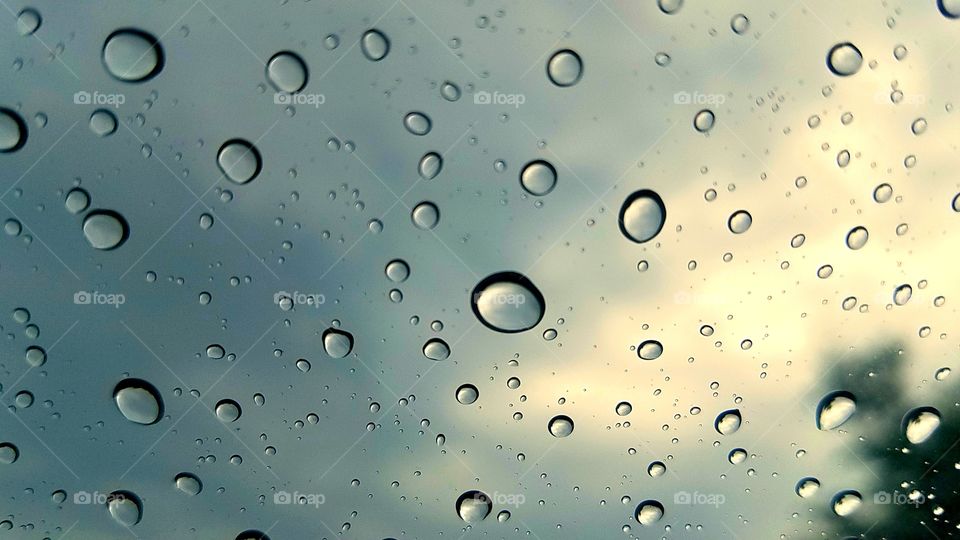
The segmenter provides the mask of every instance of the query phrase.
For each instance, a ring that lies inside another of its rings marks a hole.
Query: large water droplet
[[[537,160],[529,163],[523,167],[520,177],[520,182],[523,189],[532,195],[537,196],[542,196],[546,195],[552,191],[556,185],[557,179],[557,174],[555,168],[548,162],[541,160]]]
[[[27,137],[27,127],[21,116],[13,110],[5,108],[0,108],[0,153],[12,152],[17,150],[25,144]]]
[[[583,65],[580,57],[575,51],[568,49],[555,52],[547,63],[547,72],[549,80],[559,87],[568,87],[577,83],[582,76],[583,70]]]
[[[117,79],[128,82],[139,82],[148,80],[156,75],[162,70],[164,63],[164,54],[161,46],[155,37],[141,30],[128,28],[115,31],[109,35],[104,44],[102,54],[102,60],[108,72]]]
[[[112,518],[118,523],[126,527],[131,527],[137,524],[142,519],[142,504],[139,498],[134,493],[127,491],[113,491],[107,498],[107,504],[108,510]]]
[[[937,0],[937,6],[942,15],[946,16],[947,18],[954,19],[960,18],[960,0]]]
[[[485,493],[476,490],[472,490],[463,493],[458,498],[456,502],[456,510],[459,517],[464,521],[468,523],[474,523],[479,522],[486,518],[490,513],[493,507],[491,499]]]
[[[805,477],[798,481],[795,487],[795,491],[797,495],[803,498],[808,498],[814,495],[820,487],[820,482],[816,478],[810,477]]]
[[[0,443],[0,464],[8,465],[16,462],[19,457],[19,450],[13,443]]]
[[[429,230],[435,228],[439,222],[440,216],[439,208],[433,203],[428,201],[424,201],[415,206],[411,212],[411,219],[414,225],[419,228],[425,230]]]
[[[822,398],[818,405],[816,413],[816,424],[818,429],[825,431],[835,429],[843,424],[850,419],[856,410],[856,398],[852,393],[840,390],[829,393]]]
[[[129,235],[129,230],[126,220],[118,213],[108,210],[93,210],[85,217],[82,227],[83,233],[89,244],[96,249],[105,250],[115,249],[125,242]]]
[[[661,520],[664,514],[664,507],[659,501],[651,500],[645,500],[638,504],[635,511],[635,518],[637,522],[644,526],[650,526]]]
[[[498,332],[509,333],[521,332],[535,327],[541,320],[545,312],[545,300],[538,288],[524,275],[514,272],[501,272],[488,276],[479,282],[471,294],[471,303],[474,314],[487,327]]]
[[[659,341],[653,340],[646,340],[637,347],[637,353],[640,358],[644,360],[654,360],[660,357],[663,352],[663,346]]]
[[[432,123],[429,117],[423,113],[414,111],[409,113],[404,117],[403,122],[404,127],[412,134],[419,136],[423,136],[430,132],[432,127]]]
[[[334,328],[329,328],[323,333],[322,338],[323,346],[326,354],[333,358],[343,358],[351,353],[354,342],[352,335],[342,330]]]
[[[463,384],[456,390],[456,398],[459,403],[466,405],[470,405],[477,401],[479,394],[477,387],[471,384]]]
[[[919,444],[924,442],[932,436],[941,423],[941,415],[939,411],[932,407],[919,407],[908,411],[902,420],[901,427],[904,434],[911,444]]]
[[[39,12],[32,8],[25,8],[19,12],[17,19],[17,31],[22,36],[26,36],[31,35],[38,30],[42,22],[42,18]]]
[[[241,416],[242,410],[239,404],[235,401],[228,399],[223,399],[216,404],[215,413],[219,420],[226,422],[234,422]]]
[[[869,231],[864,227],[858,226],[851,229],[847,234],[846,241],[847,246],[852,250],[859,250],[865,246],[869,237]]]
[[[835,494],[831,501],[831,506],[835,514],[842,517],[848,516],[857,510],[862,503],[862,497],[860,493],[854,490],[845,490]]]
[[[274,55],[268,62],[266,68],[267,79],[278,92],[292,93],[299,92],[306,85],[308,77],[308,70],[306,64],[300,56],[290,51],[281,51]]]
[[[621,208],[619,216],[619,227],[624,236],[635,243],[644,243],[654,238],[663,228],[666,216],[666,210],[663,201],[659,195],[653,191],[644,189],[635,192],[626,198]]]
[[[410,271],[409,267],[405,261],[396,258],[388,263],[385,268],[385,274],[389,280],[399,283],[405,281],[408,279]]]
[[[430,180],[436,177],[441,171],[443,163],[442,157],[437,152],[431,152],[424,155],[421,159],[418,165],[418,174],[425,180]]]
[[[100,137],[106,137],[114,133],[118,126],[116,117],[113,113],[105,109],[98,109],[92,113],[89,119],[89,129],[95,134]]]
[[[379,61],[386,57],[390,49],[390,41],[382,32],[376,29],[370,29],[365,32],[361,39],[361,49],[365,57],[372,61]]]
[[[258,149],[251,143],[242,139],[232,139],[225,142],[220,148],[217,155],[218,165],[225,176],[230,180],[238,184],[243,184],[252,180],[260,173],[262,166],[262,160]]]
[[[715,115],[710,109],[703,109],[696,114],[694,118],[693,125],[698,132],[705,133],[709,132],[713,128],[715,121]]]
[[[909,301],[912,296],[912,287],[908,284],[904,284],[897,287],[894,292],[893,297],[894,303],[898,306],[903,306]]]
[[[750,213],[745,210],[738,210],[731,215],[728,220],[728,229],[735,234],[741,234],[749,230],[752,224],[752,217]]]
[[[119,410],[127,420],[140,424],[149,425],[155,423],[161,418],[163,411],[163,402],[156,388],[146,381],[139,379],[125,379],[116,386],[113,394],[115,402]]]
[[[202,491],[202,483],[198,477],[190,473],[179,473],[175,478],[175,487],[190,496],[196,495]]]
[[[717,432],[723,435],[731,435],[739,430],[742,422],[742,417],[740,411],[736,409],[732,409],[723,412],[718,415],[715,421],[715,428]]]
[[[425,343],[422,349],[422,352],[425,357],[431,360],[438,361],[442,361],[447,359],[451,352],[447,343],[443,340],[439,338],[432,338]]]
[[[849,76],[855,74],[861,67],[863,60],[862,54],[856,46],[849,42],[844,42],[836,45],[831,48],[827,55],[827,65],[831,72],[839,76]]]
[[[548,424],[548,430],[554,437],[563,438],[571,435],[574,429],[574,422],[570,417],[563,415],[557,415],[550,420]]]

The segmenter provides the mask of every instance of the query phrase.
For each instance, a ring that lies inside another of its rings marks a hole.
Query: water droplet
[[[456,502],[456,510],[459,517],[464,521],[468,523],[476,523],[481,521],[487,517],[492,510],[493,505],[491,499],[485,493],[476,490],[472,490],[463,493],[458,498]]]
[[[266,68],[266,77],[275,90],[291,94],[300,91],[306,85],[308,77],[308,70],[306,64],[300,56],[290,51],[282,51],[275,54],[268,62]]]
[[[442,361],[447,359],[451,352],[447,343],[439,338],[432,338],[425,343],[422,349],[422,352],[425,357],[431,360],[438,361]]]
[[[574,422],[570,417],[563,415],[558,415],[551,419],[548,424],[548,430],[554,437],[561,438],[567,437],[572,434],[574,427]]]
[[[640,358],[644,360],[654,360],[660,357],[663,352],[663,346],[659,341],[653,340],[646,340],[637,347],[637,353]]]
[[[555,52],[547,63],[547,73],[548,77],[552,83],[560,87],[568,87],[574,85],[581,79],[583,71],[583,65],[580,57],[575,51],[568,49]]]
[[[857,510],[862,503],[862,497],[860,493],[854,490],[845,490],[835,494],[831,501],[831,506],[835,514],[842,517],[848,516]]]
[[[47,358],[46,353],[41,347],[31,346],[26,349],[25,358],[26,362],[32,367],[40,367],[45,363]]]
[[[42,22],[42,18],[39,12],[32,8],[26,8],[21,10],[17,18],[17,31],[22,36],[26,36],[31,35],[38,30]]]
[[[372,61],[379,61],[386,57],[390,49],[390,41],[382,32],[376,29],[369,29],[363,35],[361,39],[361,49],[365,57]]]
[[[535,327],[543,317],[546,307],[544,297],[537,287],[524,275],[514,272],[500,272],[486,277],[477,284],[471,293],[471,306],[476,317],[487,327],[498,332],[509,333],[521,332]]]
[[[437,152],[431,152],[424,155],[421,159],[418,165],[418,171],[421,178],[425,180],[431,180],[437,176],[441,171],[443,163],[442,157]]]
[[[423,113],[414,111],[407,114],[403,120],[403,124],[409,133],[419,136],[423,136],[429,133],[432,127],[432,123],[429,117]]]
[[[235,401],[228,399],[223,399],[216,404],[215,413],[219,420],[223,422],[234,422],[241,416],[242,410],[239,404]]]
[[[650,526],[660,521],[664,514],[664,507],[660,502],[653,500],[646,500],[638,504],[635,511],[635,518],[637,522],[644,526]]]
[[[738,210],[731,215],[728,220],[728,229],[735,234],[741,234],[747,231],[752,226],[752,215],[745,210]]]
[[[960,18],[960,0],[937,0],[937,6],[942,15],[948,18],[953,19]]]
[[[893,192],[893,187],[886,183],[884,183],[877,186],[874,191],[873,195],[874,199],[878,203],[885,203],[889,201],[892,196]]]
[[[449,81],[445,81],[441,86],[440,91],[442,97],[448,101],[452,102],[456,101],[460,98],[461,94],[460,88],[456,84]]]
[[[252,180],[260,173],[262,166],[261,156],[257,148],[251,143],[242,139],[232,139],[225,142],[220,148],[217,155],[218,166],[226,177],[234,183],[243,184]]]
[[[131,492],[127,491],[114,491],[107,498],[107,505],[109,513],[114,520],[125,527],[131,527],[137,524],[141,520],[142,514],[142,504],[139,498]]]
[[[4,153],[16,151],[25,144],[27,137],[27,127],[21,116],[12,110],[5,108],[0,108],[0,153]]]
[[[952,370],[948,367],[938,369],[935,375],[936,380],[941,381],[946,380],[950,374]]]
[[[742,422],[742,417],[740,411],[737,409],[733,409],[722,412],[718,415],[715,421],[715,428],[717,432],[723,435],[730,435],[738,431]]]
[[[666,467],[664,463],[660,461],[653,461],[648,465],[647,472],[649,476],[654,478],[662,476],[666,471]]]
[[[848,233],[846,239],[846,244],[849,249],[854,250],[858,250],[864,247],[868,241],[869,235],[868,230],[862,226],[858,226],[851,229]]]
[[[703,109],[695,115],[693,124],[696,130],[702,133],[705,133],[709,131],[713,128],[715,121],[715,115],[710,109]]]
[[[634,192],[626,198],[621,208],[619,216],[619,223],[620,229],[624,236],[633,242],[642,243],[649,241],[659,234],[665,224],[666,210],[663,201],[657,193],[645,189]]]
[[[898,306],[903,306],[909,301],[912,296],[912,287],[908,284],[904,284],[897,287],[894,292],[893,297],[894,303]]]
[[[529,163],[523,167],[520,177],[520,182],[523,189],[532,195],[537,196],[544,196],[550,193],[556,185],[557,179],[557,174],[555,168],[548,162],[541,160],[537,160]]]
[[[629,415],[632,411],[632,405],[628,402],[625,401],[618,403],[615,410],[618,416],[623,416]]]
[[[477,401],[479,394],[478,389],[473,384],[463,384],[456,390],[456,398],[459,403],[466,405],[470,405]]]
[[[109,74],[122,81],[131,82],[141,82],[151,79],[161,71],[164,65],[164,54],[161,46],[155,37],[141,30],[128,28],[115,31],[107,37],[103,46],[102,59]]]
[[[810,477],[805,477],[798,481],[795,487],[795,491],[797,495],[803,498],[808,498],[814,495],[820,487],[820,483],[816,478]]]
[[[818,429],[825,431],[835,429],[842,425],[852,417],[856,410],[856,398],[852,393],[840,390],[829,393],[822,398],[818,405],[816,413],[816,424]]]
[[[861,67],[863,60],[862,54],[856,46],[849,42],[844,42],[833,46],[829,51],[827,55],[827,65],[831,72],[839,76],[849,76],[855,74]]]
[[[111,112],[105,109],[98,109],[92,113],[89,119],[89,129],[95,134],[100,137],[106,137],[115,133],[118,125],[115,115]]]
[[[202,489],[202,484],[199,478],[193,474],[184,472],[175,476],[175,484],[176,488],[190,496],[196,495],[200,493]]]
[[[326,354],[333,358],[343,358],[351,353],[354,342],[353,336],[349,333],[339,329],[333,328],[328,328],[322,335],[323,346]]]
[[[19,450],[14,444],[6,442],[4,443],[0,443],[0,463],[7,465],[16,462],[19,457]]]
[[[679,11],[683,4],[683,0],[658,0],[658,6],[663,13],[668,14],[673,14]]]
[[[154,424],[161,418],[163,411],[163,403],[158,391],[152,384],[140,379],[125,379],[116,386],[113,393],[114,400],[118,409],[127,420],[140,424],[147,425]]]
[[[728,455],[728,461],[732,464],[736,465],[741,463],[745,461],[747,457],[747,452],[742,448],[734,448]]]
[[[911,444],[921,444],[930,438],[941,424],[941,415],[939,411],[932,407],[919,407],[913,409],[906,413],[902,420],[901,427],[904,434]]]
[[[737,34],[741,35],[747,32],[750,26],[750,22],[748,18],[743,14],[737,14],[732,17],[730,25],[732,30]]]
[[[428,201],[424,201],[415,206],[411,212],[411,220],[416,227],[425,230],[429,230],[436,227],[440,218],[440,212],[438,207],[433,203]]]
[[[118,213],[107,210],[93,210],[85,217],[82,227],[83,233],[89,244],[96,249],[105,250],[115,249],[125,242],[129,235],[129,230],[126,220]]]
[[[410,271],[409,267],[405,261],[396,258],[388,263],[385,268],[385,274],[389,280],[398,283],[406,281],[408,279]]]

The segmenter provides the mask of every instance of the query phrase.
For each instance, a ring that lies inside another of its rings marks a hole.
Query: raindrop
[[[244,184],[252,180],[261,172],[262,164],[261,156],[257,148],[248,141],[241,139],[232,139],[225,142],[220,148],[217,155],[218,166],[226,177],[233,182],[239,184]]]
[[[748,18],[743,14],[736,14],[731,20],[730,24],[731,28],[736,34],[741,35],[747,32],[750,26],[750,22]]]
[[[703,109],[696,114],[694,118],[693,124],[696,130],[702,133],[707,133],[713,128],[715,121],[715,115],[710,109]]]
[[[752,215],[745,210],[738,210],[731,215],[728,220],[728,229],[735,234],[741,234],[747,231],[752,226]]]
[[[644,189],[635,192],[626,198],[621,208],[619,216],[619,227],[624,236],[633,242],[642,243],[649,241],[659,234],[665,223],[666,211],[663,201],[659,195],[653,191]]]
[[[520,175],[520,183],[524,190],[534,196],[544,196],[550,193],[556,185],[557,179],[557,173],[554,167],[548,162],[541,160],[537,160],[529,163],[524,166]]]
[[[329,328],[322,334],[322,340],[324,349],[327,355],[333,358],[343,358],[351,353],[354,342],[353,336],[349,333],[336,328]]]
[[[223,399],[216,404],[215,413],[219,420],[223,422],[234,422],[242,415],[242,409],[238,403],[229,399]]]
[[[155,37],[141,30],[128,28],[115,31],[107,37],[103,46],[102,59],[105,67],[110,74],[121,81],[132,82],[141,82],[151,79],[161,71],[164,65],[164,54],[161,46]]]
[[[862,497],[860,493],[854,490],[845,490],[835,494],[831,501],[831,506],[835,514],[842,517],[848,516],[857,510],[862,503]]]
[[[683,4],[683,0],[658,0],[658,6],[663,13],[668,14],[673,14],[679,11]]]
[[[419,112],[410,112],[403,118],[403,124],[409,133],[419,136],[423,136],[430,132],[432,125],[430,118],[423,113]]]
[[[918,407],[907,412],[902,421],[901,428],[904,434],[911,444],[921,444],[930,438],[941,424],[941,415],[939,411],[932,407]]]
[[[723,435],[730,435],[738,431],[742,422],[742,417],[740,411],[736,409],[732,409],[723,412],[718,415],[715,421],[715,428],[717,432]]]
[[[425,180],[430,180],[436,177],[441,171],[443,163],[442,157],[437,152],[431,152],[424,155],[421,159],[418,165],[418,171],[421,178]]]
[[[836,45],[831,48],[827,55],[827,65],[831,72],[839,76],[849,76],[855,74],[861,67],[863,60],[862,54],[856,46],[848,42],[844,42]]]
[[[428,359],[436,361],[442,361],[447,359],[451,352],[447,343],[439,338],[432,338],[425,343],[422,349],[422,354]]]
[[[486,518],[492,510],[493,505],[491,499],[485,493],[476,490],[472,490],[463,493],[458,498],[456,502],[456,510],[459,517],[464,521],[468,523],[474,523],[479,522]]]
[[[385,268],[385,274],[389,280],[398,283],[406,281],[408,279],[410,271],[409,267],[405,261],[396,258],[388,263]]]
[[[89,129],[95,134],[100,137],[106,137],[112,134],[116,131],[118,125],[116,117],[113,113],[105,109],[98,109],[92,113],[89,119]]]
[[[638,504],[635,511],[635,518],[637,522],[644,526],[650,526],[660,521],[664,514],[664,507],[660,502],[653,500],[646,500]]]
[[[554,53],[547,64],[547,74],[550,81],[558,87],[568,87],[574,85],[581,79],[583,72],[583,64],[579,55],[571,49],[564,49]]]
[[[903,306],[911,299],[913,290],[909,284],[904,284],[897,287],[894,292],[893,297],[894,303],[898,306]]]
[[[816,416],[816,424],[818,429],[826,431],[838,428],[852,417],[856,410],[856,398],[852,393],[845,391],[834,391],[824,396],[820,401],[817,407]]]
[[[38,11],[32,8],[25,8],[19,12],[17,19],[17,31],[22,36],[26,36],[31,35],[37,31],[42,22],[42,18]]]
[[[6,442],[4,443],[0,443],[0,463],[7,465],[16,462],[19,457],[19,450],[14,444]]]
[[[808,498],[814,495],[820,487],[820,483],[816,478],[810,477],[800,479],[794,488],[797,495],[803,498]]]
[[[849,231],[846,238],[846,244],[849,249],[854,250],[858,250],[864,247],[868,241],[869,235],[868,230],[862,226],[857,226]]]
[[[479,394],[478,389],[473,384],[463,384],[456,390],[456,398],[459,403],[466,405],[470,405],[477,401]]]
[[[646,340],[637,347],[637,352],[639,357],[644,360],[654,360],[660,357],[663,352],[663,346],[659,341],[653,340]]]
[[[184,472],[175,476],[175,484],[176,488],[190,496],[196,495],[200,493],[202,489],[202,484],[199,478],[193,474]]]
[[[17,150],[25,144],[27,137],[27,127],[21,116],[12,110],[0,107],[0,153],[12,152]]]
[[[551,419],[548,424],[548,430],[554,437],[561,438],[569,436],[574,431],[574,422],[570,417],[563,415],[558,415]]]
[[[163,411],[163,403],[158,391],[152,384],[140,379],[125,379],[116,386],[113,393],[114,400],[118,409],[127,420],[140,424],[147,425],[154,424],[161,418]]]
[[[129,230],[126,220],[118,213],[107,210],[94,210],[85,217],[82,227],[83,233],[89,244],[96,249],[105,250],[115,249],[125,242],[129,235]]]
[[[416,227],[423,230],[429,230],[435,228],[439,222],[440,216],[439,208],[433,203],[428,201],[424,201],[415,206],[411,212],[411,220]]]
[[[131,527],[137,524],[141,520],[142,514],[142,504],[139,498],[131,492],[127,491],[114,491],[107,498],[107,505],[109,513],[114,520],[125,527]]]
[[[960,0],[937,0],[937,6],[942,15],[948,18],[953,19],[960,18]]]
[[[386,57],[390,49],[390,41],[382,32],[376,29],[370,29],[365,32],[361,39],[361,49],[365,57],[372,61],[379,61]]]
[[[271,85],[279,92],[291,93],[299,92],[306,85],[308,77],[307,66],[300,56],[290,51],[282,51],[274,55],[268,62],[266,66],[266,76]]]
[[[616,404],[616,411],[617,415],[622,416],[629,415],[632,411],[632,405],[628,402],[624,401]]]
[[[516,333],[531,329],[541,321],[545,312],[545,300],[541,292],[527,277],[515,272],[499,272],[483,279],[474,288],[471,295],[471,305],[475,315],[484,325],[493,330],[504,333]]]

